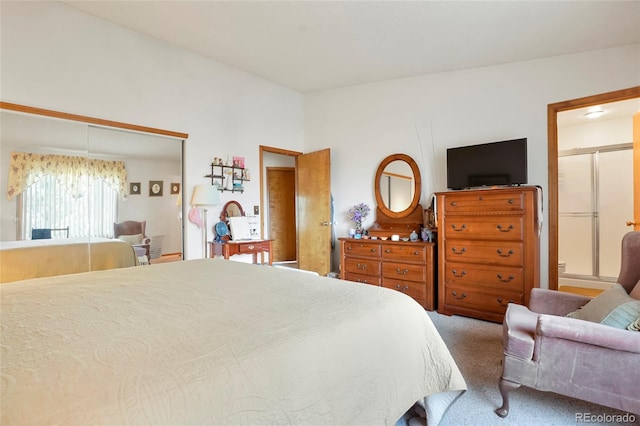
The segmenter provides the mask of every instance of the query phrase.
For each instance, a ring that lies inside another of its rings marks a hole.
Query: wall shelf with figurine
[[[234,164],[223,164],[221,159],[216,158],[210,166],[211,168],[211,173],[203,177],[211,179],[211,184],[213,185],[218,184],[220,191],[240,192],[240,193],[244,192],[244,182],[250,182],[249,170],[244,168],[244,164],[240,164],[234,157]]]

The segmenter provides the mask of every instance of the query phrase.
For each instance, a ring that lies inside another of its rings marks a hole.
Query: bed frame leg
[[[520,387],[522,385],[517,383],[506,380],[503,378],[501,378],[499,384],[499,388],[501,395],[503,399],[503,403],[501,407],[495,410],[495,412],[499,417],[504,418],[508,415],[509,411],[509,395],[511,391]]]

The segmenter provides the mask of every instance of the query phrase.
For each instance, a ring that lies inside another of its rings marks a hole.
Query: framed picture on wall
[[[131,182],[130,185],[130,195],[140,195],[141,193],[141,183],[139,182]]]
[[[149,196],[163,196],[163,181],[149,181]]]
[[[170,192],[171,195],[178,195],[180,192],[180,183],[171,183],[171,187]]]

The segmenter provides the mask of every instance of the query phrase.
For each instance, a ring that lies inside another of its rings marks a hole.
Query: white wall
[[[188,201],[195,185],[208,182],[204,177],[214,156],[245,156],[247,166],[252,172],[252,182],[246,184],[244,194],[226,192],[221,195],[223,203],[234,198],[246,207],[259,203],[258,144],[301,151],[303,142],[303,114],[301,94],[244,72],[112,24],[56,2],[1,2],[0,31],[1,53],[0,98],[5,101],[187,133],[189,137],[185,145],[185,175],[184,188]],[[201,230],[187,221],[185,228],[186,258],[201,258]],[[221,206],[209,210],[209,223],[213,225],[219,216]]]
[[[362,201],[375,206],[373,180],[377,166],[386,155],[403,152],[414,158],[420,167],[423,180],[422,205],[428,205],[430,193],[446,189],[446,148],[523,137],[528,137],[528,167],[529,183],[539,185],[547,192],[547,104],[640,85],[640,45],[618,48],[510,64],[402,79],[308,94],[304,98],[305,121],[305,150],[310,151],[326,147],[332,148],[332,190],[334,195],[338,237],[347,235],[349,225],[346,213],[349,207]],[[543,229],[541,244],[541,286],[548,287],[548,234],[546,224]],[[369,217],[366,225],[373,223],[374,217]],[[545,204],[545,225],[548,218]]]
[[[170,161],[127,159],[125,163],[129,182],[141,182],[141,195],[129,195],[126,200],[119,200],[117,221],[133,220],[138,221],[146,220],[146,234],[150,237],[162,235],[162,253],[182,253],[181,228],[179,213],[181,208],[176,205],[177,195],[171,195],[170,186],[172,182],[180,182],[180,161]],[[149,195],[149,180],[163,181],[163,193],[162,197]]]

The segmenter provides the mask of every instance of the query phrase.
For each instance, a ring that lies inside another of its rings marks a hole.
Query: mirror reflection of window
[[[415,189],[413,174],[410,166],[405,162],[400,160],[396,160],[387,165],[380,178],[379,182],[381,195],[385,205],[390,210],[394,212],[400,212],[406,210],[410,205],[414,195],[414,187]]]

